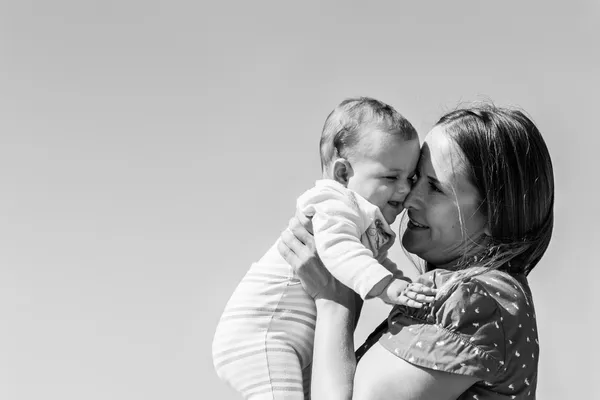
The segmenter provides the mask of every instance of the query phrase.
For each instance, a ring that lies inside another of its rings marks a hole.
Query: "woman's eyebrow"
[[[427,175],[427,177],[431,183],[432,183],[441,189],[447,189],[448,187],[449,186],[439,181],[435,176]]]
[[[427,175],[427,177],[431,183],[432,183],[442,190],[447,191],[449,190],[452,191],[452,185],[446,182],[446,183],[439,181],[435,176]]]
[[[441,185],[440,181],[435,177],[430,175],[427,175],[428,179],[434,183],[440,185]]]

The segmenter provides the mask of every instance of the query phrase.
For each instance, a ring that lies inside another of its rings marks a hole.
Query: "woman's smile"
[[[477,189],[469,180],[465,172],[464,153],[448,135],[443,128],[438,126],[433,128],[425,140],[414,181],[410,192],[404,201],[404,205],[407,210],[408,222],[402,240],[405,249],[432,264],[439,266],[458,259],[467,249],[470,244],[479,241],[486,226],[486,219],[480,209],[481,199]]]
[[[408,216],[408,223],[407,225],[408,229],[422,230],[429,229],[429,227],[420,223],[417,222],[409,213]]]

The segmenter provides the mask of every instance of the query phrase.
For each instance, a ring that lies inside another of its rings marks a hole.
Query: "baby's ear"
[[[342,185],[347,186],[349,179],[353,174],[353,170],[351,164],[347,160],[342,158],[335,159],[333,166],[333,179]]]

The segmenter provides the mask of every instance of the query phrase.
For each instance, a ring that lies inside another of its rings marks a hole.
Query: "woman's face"
[[[406,230],[402,238],[402,244],[410,252],[415,254],[426,261],[439,267],[450,267],[463,254],[470,244],[480,241],[488,233],[486,218],[480,210],[481,197],[474,185],[470,182],[466,175],[467,167],[465,158],[461,150],[446,133],[443,127],[436,126],[427,136],[423,145],[414,184],[404,203],[409,219]]]

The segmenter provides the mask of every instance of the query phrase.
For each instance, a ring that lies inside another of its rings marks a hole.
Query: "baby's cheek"
[[[402,201],[404,201],[407,196],[410,192],[411,188],[411,186],[407,181],[398,191],[401,195]]]

